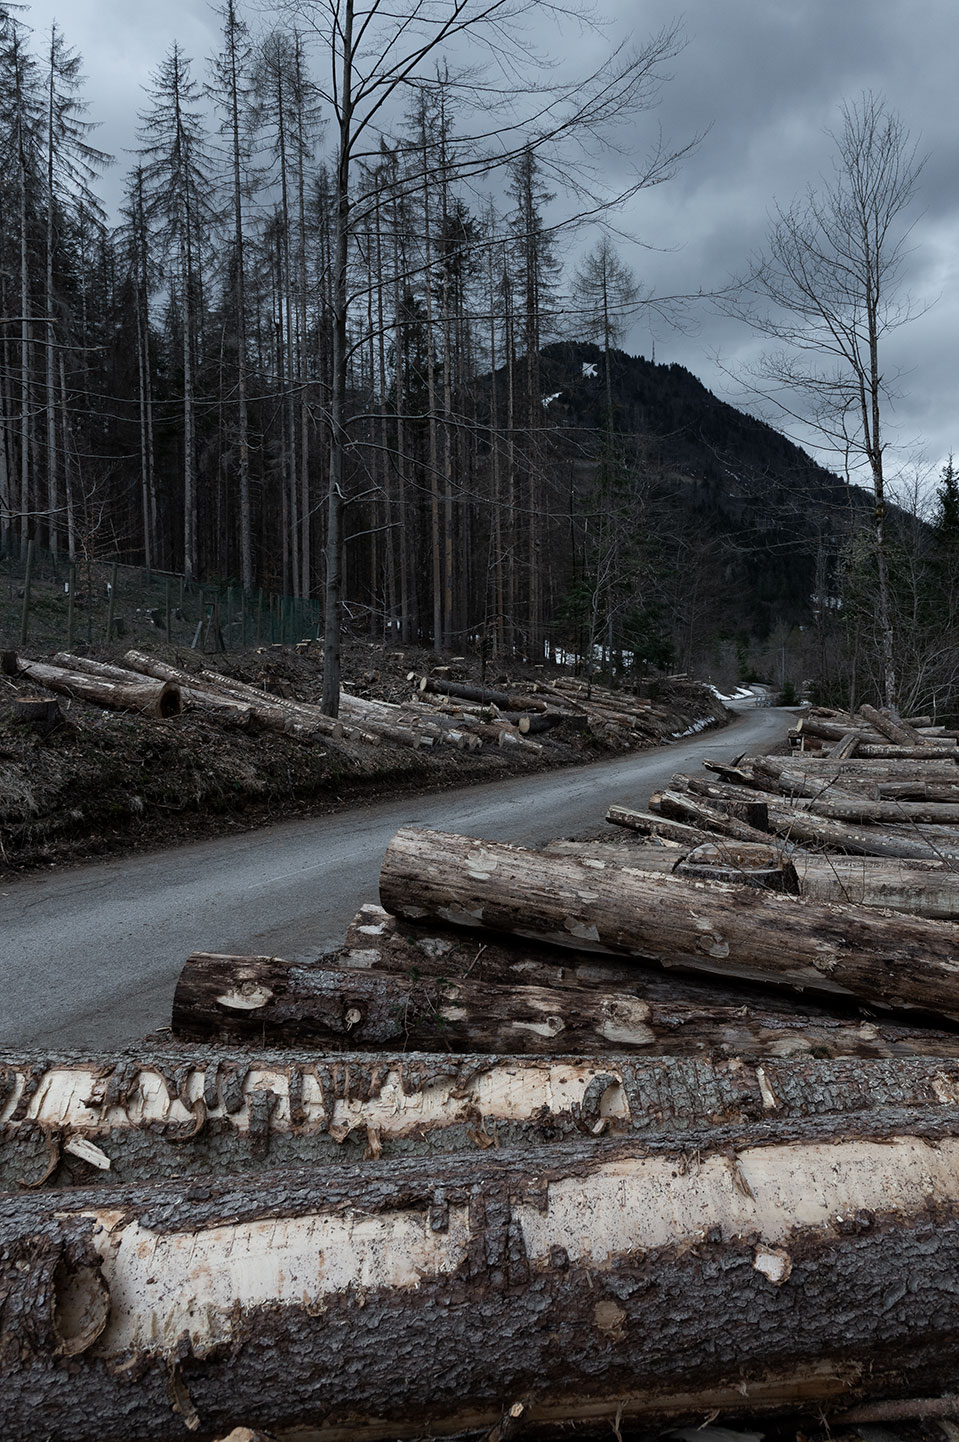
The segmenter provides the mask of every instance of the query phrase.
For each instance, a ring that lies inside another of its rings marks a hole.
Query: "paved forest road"
[[[307,960],[339,944],[359,904],[376,899],[379,867],[387,842],[399,825],[418,824],[494,839],[535,844],[599,824],[612,801],[641,807],[676,769],[698,768],[704,756],[722,757],[770,745],[786,732],[786,714],[768,708],[742,712],[729,727],[618,760],[500,781],[424,797],[409,796],[328,816],[279,824],[246,834],[19,879],[0,890],[0,1045],[109,1048],[123,1045],[169,1021],[173,988],[182,963],[191,951],[250,952]]]

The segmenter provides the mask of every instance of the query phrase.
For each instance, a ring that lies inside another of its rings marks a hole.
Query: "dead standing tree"
[[[785,209],[776,207],[766,253],[745,282],[734,313],[783,347],[761,361],[756,387],[772,387],[781,412],[810,426],[821,443],[841,453],[848,474],[867,471],[875,500],[873,532],[877,586],[876,605],[884,704],[896,707],[898,691],[886,517],[887,474],[884,417],[891,390],[884,345],[890,333],[915,315],[899,286],[909,229],[907,213],[923,163],[899,116],[880,98],[866,92],[857,103],[843,104],[841,129],[834,133],[833,176]]]
[[[677,30],[666,29],[635,52],[620,48],[587,78],[548,86],[535,80],[536,62],[520,24],[534,11],[553,10],[558,24],[575,12],[585,21],[586,7],[554,6],[532,0],[411,0],[399,7],[375,0],[361,6],[353,0],[289,0],[300,23],[312,30],[329,65],[318,91],[332,112],[336,151],[333,172],[334,241],[332,262],[331,391],[326,421],[330,450],[327,508],[323,709],[336,716],[339,702],[345,508],[348,500],[348,464],[352,442],[347,396],[351,320],[361,298],[350,293],[349,271],[356,218],[365,212],[353,178],[379,155],[379,123],[395,97],[426,81],[440,63],[465,112],[471,105],[478,122],[472,131],[449,141],[446,179],[480,175],[510,164],[520,153],[544,151],[570,137],[596,137],[605,126],[629,112],[651,106],[661,79],[661,66],[678,51]],[[629,193],[668,175],[679,155],[658,150],[629,187]],[[468,46],[470,72],[454,72],[451,60]],[[485,59],[499,74],[479,74],[477,59]],[[495,94],[497,127],[490,127],[489,115]]]

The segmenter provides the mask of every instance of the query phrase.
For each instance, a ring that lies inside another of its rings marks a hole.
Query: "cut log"
[[[335,728],[340,727],[339,734],[345,739],[361,741],[367,744],[379,744],[382,738],[376,729],[345,724],[324,714],[320,707],[272,696],[249,684],[210,670],[203,670],[200,674],[202,680],[225,693],[247,701],[251,704],[272,709],[270,713],[272,717],[286,717],[286,733],[308,737],[317,734],[334,734]]]
[[[851,717],[844,721],[819,715],[811,714],[799,718],[794,729],[799,736],[816,738],[823,741],[834,742],[842,741],[850,732],[856,732],[864,740],[883,741],[884,733],[877,732],[873,727],[866,728],[860,723],[858,727]]]
[[[614,865],[634,866],[641,870],[671,873],[678,862],[693,848],[676,842],[666,842],[659,840],[655,844],[645,845],[639,842],[632,843],[627,839],[624,843],[591,841],[584,842],[563,840],[549,842],[544,849],[550,853],[604,861]]]
[[[403,975],[471,979],[493,984],[580,987],[602,992],[625,991],[649,1004],[648,1024],[658,1037],[651,1054],[755,1059],[809,1055],[831,1057],[955,1056],[959,1051],[959,1034],[926,1025],[907,1025],[860,1013],[844,999],[803,997],[801,1004],[785,991],[752,985],[742,980],[662,970],[633,962],[546,947],[524,940],[502,941],[452,928],[423,929],[371,905],[363,908],[347,933],[347,946],[316,963],[337,968],[377,969]]]
[[[925,762],[932,758],[955,761],[959,758],[959,752],[953,740],[943,739],[932,739],[927,744],[912,747],[877,744],[861,744],[855,754],[861,760],[916,760]]]
[[[766,842],[768,838],[762,829],[739,819],[733,812],[742,807],[742,803],[731,799],[725,803],[718,801],[707,803],[687,794],[668,789],[650,796],[650,809],[674,820],[741,841],[760,843]],[[764,803],[760,814],[768,824],[768,807]]]
[[[792,986],[842,992],[891,1007],[918,1007],[959,1021],[959,925],[897,914],[887,916],[870,908],[827,906],[753,890],[644,874],[440,832],[407,827],[397,832],[387,849],[379,881],[383,907],[410,920],[425,919],[537,938],[549,943],[628,956],[655,957],[662,962]]]
[[[831,777],[860,776],[876,780],[908,780],[923,779],[930,781],[957,782],[956,763],[951,754],[942,754],[930,749],[927,760],[909,756],[904,759],[867,759],[860,756],[843,760],[829,757],[819,758],[804,756],[752,756],[740,758],[736,766],[758,773],[763,772],[777,776],[784,770]]]
[[[810,776],[806,773],[784,770],[779,773],[779,788],[783,795],[795,798],[796,807],[812,814],[855,823],[893,824],[915,822],[946,826],[959,824],[959,804],[950,802],[891,800],[875,800],[843,794],[841,789],[842,777],[838,778],[839,785],[834,788],[826,778]]]
[[[673,874],[693,880],[717,881],[798,895],[799,885],[795,866],[791,858],[775,845],[724,840],[705,843],[690,852],[674,866]]]
[[[866,703],[859,707],[860,713],[872,727],[899,745],[916,746],[921,744],[921,738],[915,727],[894,717],[886,710],[880,711]]]
[[[233,700],[206,688],[199,688],[189,673],[174,667],[162,667],[168,674],[160,675],[159,670],[163,663],[158,663],[157,678],[169,681],[179,687],[182,702],[188,707],[201,711],[219,721],[242,728],[249,726],[253,719],[251,707],[245,703]],[[136,681],[146,671],[120,667],[67,653],[56,653],[55,662],[75,670],[116,680]]]
[[[959,1098],[959,1035],[929,1033],[926,1057],[867,1060],[869,1025],[846,1022],[816,1028],[807,1052],[787,1058],[772,1053],[773,1037],[781,1044],[802,1036],[781,1026],[770,1034],[762,1061],[671,1056],[499,1057],[484,1053],[451,1058],[425,1054],[266,1052],[200,1048],[133,1057],[0,1056],[4,1099],[0,1109],[0,1186],[6,1190],[103,1186],[132,1182],[218,1177],[284,1166],[338,1167],[363,1160],[489,1149],[495,1146],[542,1147],[587,1136],[637,1136],[669,1127],[676,1133],[760,1119],[848,1114],[887,1105],[940,1109]],[[819,1056],[819,1038],[863,1031],[856,1056],[837,1060]],[[931,1037],[941,1035],[952,1054],[932,1055]]]
[[[178,716],[181,711],[181,696],[176,684],[139,677],[125,682],[73,671],[20,657],[14,657],[17,673],[26,675],[44,687],[72,698],[110,709],[133,711],[166,719]]]
[[[686,845],[695,846],[711,839],[708,829],[683,824],[653,813],[613,804],[607,810],[605,819],[612,824],[624,827],[647,836],[657,836]]]
[[[887,860],[875,857],[823,856],[806,855],[796,861],[801,896],[810,900],[840,902],[884,908],[942,920],[959,920],[959,875],[954,864],[941,861],[925,861]]]
[[[700,1420],[724,1410],[743,1416],[800,1405],[815,1411],[910,1394],[934,1395],[952,1386],[959,1360],[958,1112],[901,1109],[712,1128],[678,1139],[665,1132],[637,1141],[571,1143],[538,1151],[375,1163],[332,1173],[293,1171],[184,1186],[174,1183],[11,1197],[0,1208],[5,1337],[0,1363],[6,1436],[54,1442],[160,1442],[218,1435],[237,1425],[324,1442],[493,1434],[508,1413],[523,1418],[523,1436],[542,1442],[566,1425],[595,1438],[627,1425]],[[437,1319],[442,1319],[442,1365],[437,1365]]]
[[[456,697],[486,705],[494,705],[506,710],[534,712],[547,712],[548,704],[540,699],[464,683],[453,682],[435,676],[423,676],[419,683],[419,691]]]
[[[858,731],[850,731],[840,740],[834,743],[829,749],[829,756],[834,759],[845,759],[855,755],[862,742],[862,733]]]
[[[172,1021],[174,1035],[193,1040],[257,1038],[265,1044],[318,1045],[330,1049],[397,1048],[456,1053],[482,1051],[527,1054],[588,1050],[649,1051],[657,1039],[647,1024],[649,1006],[626,993],[597,994],[576,989],[496,986],[469,980],[399,977],[388,973],[308,967],[274,958],[196,953],[187,960],[176,985]]]
[[[929,783],[922,780],[913,781],[879,782],[876,788],[879,799],[888,800],[937,801],[959,803],[959,784],[945,784]]]
[[[539,756],[542,752],[542,744],[530,740],[508,724],[492,723],[482,723],[464,720],[463,728],[482,739],[503,748],[515,747]]]

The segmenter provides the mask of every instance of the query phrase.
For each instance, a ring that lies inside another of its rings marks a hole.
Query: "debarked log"
[[[386,851],[380,878],[380,898],[386,909],[409,920],[430,920],[530,937],[558,945],[636,957],[795,987],[839,991],[888,1006],[918,1007],[959,1020],[959,925],[859,907],[816,904],[756,890],[587,864],[576,859],[442,832],[406,827],[397,832]]]
[[[633,1141],[594,1141],[541,1149],[372,1163],[335,1171],[276,1171],[252,1177],[21,1195],[0,1200],[0,1375],[5,1442],[203,1442],[240,1425],[313,1442],[451,1435],[496,1426],[510,1411],[524,1418],[523,1436],[545,1440],[562,1424],[599,1437],[626,1422],[701,1420],[705,1413],[850,1406],[861,1399],[934,1394],[952,1385],[959,1362],[959,1111],[946,1107],[892,1110],[706,1128],[679,1138],[666,1131]]]
[[[173,683],[141,677],[123,681],[77,672],[16,656],[15,653],[5,653],[4,664],[10,674],[24,674],[44,687],[60,694],[111,709],[136,711],[162,718],[177,717],[181,710],[180,689]]]
[[[235,1052],[200,1047],[136,1057],[28,1054],[0,1058],[0,1190],[106,1185],[179,1177],[202,1178],[292,1166],[340,1166],[362,1160],[519,1146],[548,1146],[583,1137],[640,1135],[668,1126],[676,1133],[722,1124],[869,1110],[881,1105],[940,1108],[959,1104],[959,1036],[945,1037],[953,1055],[877,1060],[771,1055],[759,1061],[661,1056],[644,1058],[619,1055],[508,1057],[486,1053],[451,1057],[412,1053]]]

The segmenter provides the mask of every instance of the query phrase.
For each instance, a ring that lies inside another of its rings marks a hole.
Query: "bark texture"
[[[181,714],[181,697],[178,687],[170,682],[138,678],[122,681],[70,670],[6,653],[5,665],[14,674],[24,674],[46,688],[74,699],[84,700],[96,705],[119,710],[135,710],[151,716],[170,718]]]
[[[431,920],[537,938],[551,944],[636,957],[654,957],[662,962],[793,986],[844,992],[891,1007],[917,1007],[959,1020],[959,925],[900,915],[888,916],[868,908],[817,904],[752,890],[642,873],[445,833],[407,827],[397,832],[386,852],[379,884],[383,907],[410,920]]]
[[[6,1442],[168,1442],[215,1437],[238,1425],[311,1439],[449,1436],[479,1426],[491,1430],[517,1406],[531,1438],[554,1436],[559,1422],[598,1437],[625,1421],[701,1420],[707,1410],[748,1414],[797,1404],[811,1409],[948,1389],[959,1365],[959,1148],[956,1109],[945,1107],[708,1128],[680,1139],[665,1132],[634,1142],[575,1144],[536,1152],[383,1163],[333,1172],[275,1172],[255,1177],[0,1199],[0,1374]]]
[[[945,1036],[940,1056],[866,1060],[877,1039],[864,1022],[860,1058],[835,1060],[809,1054],[810,1038],[781,1028],[780,1043],[796,1037],[797,1056],[769,1055],[763,1059],[605,1055],[530,1057],[353,1052],[335,1055],[312,1052],[186,1048],[131,1057],[26,1055],[0,1058],[0,1187],[7,1190],[103,1186],[162,1179],[209,1179],[291,1165],[337,1167],[366,1160],[549,1146],[583,1137],[642,1135],[668,1126],[677,1134],[710,1125],[863,1111],[881,1105],[939,1108],[959,1101],[959,1036]]]

